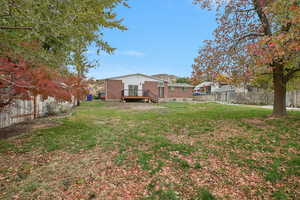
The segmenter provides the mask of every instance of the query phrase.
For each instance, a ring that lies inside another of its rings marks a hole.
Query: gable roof
[[[106,80],[119,79],[128,77],[133,76],[141,76],[152,79],[154,80],[163,82],[163,80],[156,78],[152,76],[147,75],[139,73],[135,73],[137,74],[131,74],[120,76],[107,78],[103,80]]]

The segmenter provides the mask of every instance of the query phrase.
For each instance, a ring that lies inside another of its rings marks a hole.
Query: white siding
[[[132,85],[138,85],[138,96],[143,96],[143,85],[145,81],[149,81],[160,82],[159,80],[149,78],[144,76],[138,75],[132,75],[134,76],[129,76],[120,78],[112,79],[113,80],[122,80],[122,81],[124,84],[124,88],[125,92],[124,94],[125,96],[128,95],[128,91],[129,87],[127,86]]]

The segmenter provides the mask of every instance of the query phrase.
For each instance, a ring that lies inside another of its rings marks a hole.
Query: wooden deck
[[[147,96],[123,96],[122,99],[125,100],[148,100],[152,98],[148,96]]]

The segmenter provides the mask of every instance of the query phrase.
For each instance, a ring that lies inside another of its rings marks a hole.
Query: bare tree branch
[[[239,42],[248,38],[259,37],[265,36],[265,34],[263,33],[251,33],[247,34],[237,39],[238,43]]]
[[[25,86],[19,85],[11,81],[4,78],[0,77],[0,80],[7,82],[21,88],[25,88],[32,89],[37,87],[31,86]]]
[[[248,34],[247,34],[237,39],[236,40],[234,43],[230,48],[230,50],[232,50],[236,49],[236,46],[242,41],[248,38],[262,37],[266,35],[263,33],[250,33]]]
[[[255,11],[257,9],[253,8],[252,9],[242,10],[235,10],[238,12],[242,12],[240,13],[246,12]]]
[[[253,3],[255,7],[256,12],[259,18],[264,30],[264,33],[269,36],[273,35],[272,34],[271,28],[269,20],[264,12],[264,8],[261,5],[260,1],[258,0],[253,0]]]

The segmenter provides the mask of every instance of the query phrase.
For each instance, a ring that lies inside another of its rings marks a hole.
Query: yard
[[[221,105],[213,103],[194,104],[190,103],[141,104],[131,103],[126,104],[91,102],[84,104],[66,118],[51,119],[51,126],[41,126],[19,136],[0,140],[0,199],[63,199],[67,200],[82,199],[107,199],[171,200],[179,199],[196,200],[227,199],[300,199],[300,112],[290,112],[288,119],[272,119],[267,117],[272,110],[250,107]]]

